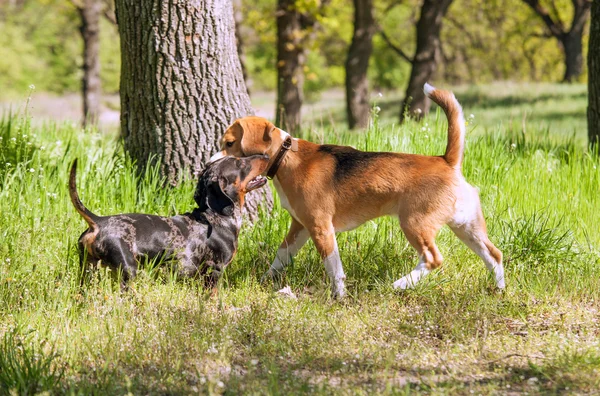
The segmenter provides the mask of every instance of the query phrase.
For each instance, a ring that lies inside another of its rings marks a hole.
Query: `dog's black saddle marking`
[[[390,158],[394,157],[394,153],[378,152],[368,152],[357,150],[348,146],[326,145],[321,145],[318,150],[319,151],[332,155],[336,162],[334,177],[336,181],[342,181],[347,178],[366,171],[367,166],[374,160],[388,157]]]

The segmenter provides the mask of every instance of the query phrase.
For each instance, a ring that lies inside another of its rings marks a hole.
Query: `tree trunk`
[[[566,67],[563,82],[575,82],[583,72],[583,60],[582,43],[583,31],[575,32],[571,31],[563,36],[561,40],[564,51],[565,59],[565,65]]]
[[[243,77],[247,91],[250,96],[250,90],[252,83],[248,74],[247,69],[245,63],[246,60],[244,42],[242,28],[243,19],[242,4],[242,0],[233,0],[234,17],[235,25],[235,31],[236,43],[237,51],[240,62]]]
[[[82,5],[77,8],[81,19],[80,32],[83,39],[84,48],[83,53],[83,72],[82,85],[83,107],[83,123],[84,127],[91,124],[96,124],[98,120],[100,112],[101,88],[99,51],[100,53],[100,20],[103,10],[103,5],[101,0],[84,0]]]
[[[303,91],[304,77],[303,68],[305,61],[305,55],[302,43],[302,25],[301,20],[302,16],[295,8],[295,0],[278,0],[277,15],[277,76],[278,80],[277,91],[276,124],[288,132],[294,132],[299,128],[301,121],[301,108],[303,101]]]
[[[413,116],[419,119],[429,112],[430,104],[430,100],[423,94],[423,85],[433,77],[435,71],[440,58],[441,51],[440,38],[440,34],[443,18],[453,0],[424,0],[421,10],[421,14],[417,26],[417,45],[415,55],[412,62],[412,68],[408,86],[401,110],[400,121],[404,121],[406,115]]]
[[[354,31],[345,66],[346,68],[346,95],[348,124],[350,129],[367,127],[370,113],[369,95],[367,73],[369,62],[373,47],[372,43],[372,39],[376,29],[372,11],[372,0],[354,0]]]
[[[523,0],[542,20],[546,26],[549,32],[549,37],[555,37],[558,41],[564,53],[565,59],[565,73],[563,78],[563,82],[572,82],[578,79],[583,71],[582,41],[584,28],[588,18],[590,9],[592,4],[592,0],[571,0],[573,7],[573,18],[570,29],[566,30],[560,19],[554,19],[546,9],[540,4],[539,0]],[[553,2],[551,7],[557,7]]]
[[[588,64],[588,107],[587,111],[589,143],[592,149],[600,150],[600,0],[595,0],[592,5],[590,31],[589,35]]]
[[[171,184],[176,184],[183,169],[199,172],[218,147],[218,142],[226,128],[237,118],[253,113],[242,75],[235,39],[232,3],[218,0],[196,0],[192,1],[164,0],[149,2],[134,0],[116,0],[116,12],[121,40],[121,53],[122,61],[120,90],[121,100],[121,131],[125,148],[141,169],[158,162],[162,173]],[[248,207],[254,206],[258,195],[272,196],[264,188],[247,197]]]

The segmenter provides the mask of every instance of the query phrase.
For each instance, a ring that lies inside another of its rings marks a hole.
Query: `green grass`
[[[347,276],[349,296],[343,303],[332,302],[324,269],[312,244],[302,249],[284,279],[298,296],[297,301],[278,296],[271,287],[258,285],[289,225],[289,215],[277,204],[272,214],[262,214],[256,227],[244,227],[237,256],[225,273],[218,298],[212,300],[196,282],[175,280],[166,270],[143,270],[125,294],[107,272],[100,272],[82,292],[77,288],[79,273],[75,243],[86,225],[70,204],[67,188],[68,168],[74,158],[79,158],[78,188],[83,201],[96,214],[111,214],[131,211],[171,215],[192,209],[194,181],[189,179],[176,188],[164,189],[155,170],[138,178],[114,136],[80,130],[70,125],[31,126],[27,119],[5,117],[0,123],[0,337],[0,393],[42,392],[84,394],[293,393],[372,393],[495,394],[499,392],[592,393],[600,386],[599,300],[600,296],[600,159],[588,154],[579,140],[554,133],[552,118],[525,119],[526,133],[499,120],[510,119],[511,110],[541,101],[540,95],[514,88],[511,101],[488,110],[498,121],[490,127],[475,126],[488,111],[473,112],[471,106],[486,107],[486,100],[465,98],[465,112],[477,114],[469,126],[464,174],[471,183],[479,187],[491,239],[504,253],[508,288],[498,294],[482,262],[444,228],[437,239],[446,263],[412,290],[394,293],[390,284],[415,266],[417,258],[393,218],[382,218],[337,237]],[[304,137],[320,142],[349,144],[362,149],[441,154],[446,143],[445,118],[437,112],[421,124],[409,123],[398,128],[384,119],[365,133],[348,132],[335,126],[305,132]],[[547,114],[562,113],[563,102],[545,110]],[[580,119],[575,134],[583,134]],[[584,111],[580,99],[577,112]]]

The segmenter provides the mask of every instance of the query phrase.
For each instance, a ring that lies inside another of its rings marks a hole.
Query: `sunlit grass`
[[[272,214],[262,214],[256,227],[244,227],[237,256],[225,273],[218,299],[210,299],[196,282],[175,280],[166,270],[143,270],[125,294],[105,271],[98,274],[82,293],[78,288],[79,272],[75,242],[86,225],[69,203],[67,187],[68,168],[74,158],[79,158],[78,187],[83,202],[96,214],[138,212],[171,215],[192,209],[194,180],[185,180],[178,188],[164,188],[155,169],[139,178],[114,137],[64,124],[32,127],[26,119],[5,117],[0,124],[0,136],[15,142],[0,146],[0,158],[16,158],[17,146],[28,151],[0,170],[0,334],[24,354],[41,368],[10,389],[18,391],[33,382],[47,377],[56,392],[119,394],[124,393],[302,393],[396,393],[419,391],[436,393],[559,392],[593,392],[600,386],[599,303],[600,291],[600,177],[599,160],[568,136],[545,138],[548,129],[543,122],[526,121],[526,133],[500,124],[484,133],[477,124],[483,115],[478,111],[469,127],[464,173],[468,181],[479,187],[491,239],[504,252],[508,289],[498,294],[482,262],[444,228],[437,239],[446,263],[412,291],[394,293],[390,284],[415,266],[417,257],[404,238],[395,219],[385,218],[370,222],[354,231],[337,236],[347,276],[349,297],[344,303],[331,302],[326,274],[312,243],[302,250],[283,279],[299,297],[293,300],[278,296],[269,286],[258,285],[289,225],[289,217],[277,201]],[[445,118],[437,112],[420,124],[394,125],[376,122],[365,134],[334,127],[304,131],[304,137],[314,141],[352,145],[360,149],[397,151],[438,155],[444,152],[446,141]],[[22,363],[12,372],[27,372]]]

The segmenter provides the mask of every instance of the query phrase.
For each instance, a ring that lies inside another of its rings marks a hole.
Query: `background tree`
[[[423,92],[423,85],[432,78],[441,57],[440,33],[444,16],[453,0],[424,0],[422,5],[419,19],[416,26],[416,50],[414,56],[410,57],[400,48],[394,45],[382,30],[382,38],[403,58],[411,63],[412,67],[405,98],[402,104],[400,116],[402,122],[407,114],[420,118],[429,112],[430,102]]]
[[[558,10],[556,5],[555,0],[550,1],[550,11],[543,7],[538,0],[523,0],[542,20],[548,29],[549,35],[557,39],[561,48],[564,53],[565,65],[565,73],[563,79],[564,82],[571,82],[575,80],[582,74],[583,68],[583,59],[582,44],[585,25],[588,18],[592,0],[571,0],[573,7],[573,17],[570,28],[567,30]]]
[[[136,0],[116,0],[116,12],[121,40],[122,69],[121,76],[121,132],[126,150],[142,169],[154,161],[160,161],[161,172],[174,184],[184,169],[199,171],[216,150],[220,136],[236,118],[253,113],[243,78],[236,47],[232,3],[215,0],[206,0],[194,2],[162,1],[151,7]],[[248,198],[247,207],[254,208],[257,204],[256,195]]]
[[[245,52],[244,41],[243,22],[244,18],[241,0],[233,0],[236,44],[238,56],[239,58],[243,76],[248,94],[250,94],[250,90],[252,82],[248,74],[246,66],[246,56]]]
[[[291,132],[296,131],[300,125],[301,119],[301,109],[304,98],[304,71],[307,47],[317,26],[317,18],[322,14],[327,1],[306,2],[299,0],[278,0],[276,15],[277,25],[277,91],[276,124]]]
[[[588,133],[590,146],[594,149],[598,149],[600,145],[600,0],[595,0],[592,5],[591,10],[591,15],[590,34],[588,52],[588,96],[589,100],[587,112],[588,124]]]
[[[364,128],[368,125],[370,111],[368,82],[367,73],[370,59],[373,48],[372,38],[376,30],[375,22],[373,16],[373,7],[372,0],[354,0],[354,30],[352,40],[345,65],[346,73],[345,86],[346,84],[346,103],[348,124],[350,129],[357,127]]]
[[[83,68],[82,87],[83,109],[83,126],[97,123],[100,113],[100,104],[102,92],[100,74],[100,19],[102,15],[104,5],[101,0],[87,0],[75,1],[73,3],[77,9],[80,17],[80,33],[83,40]]]

